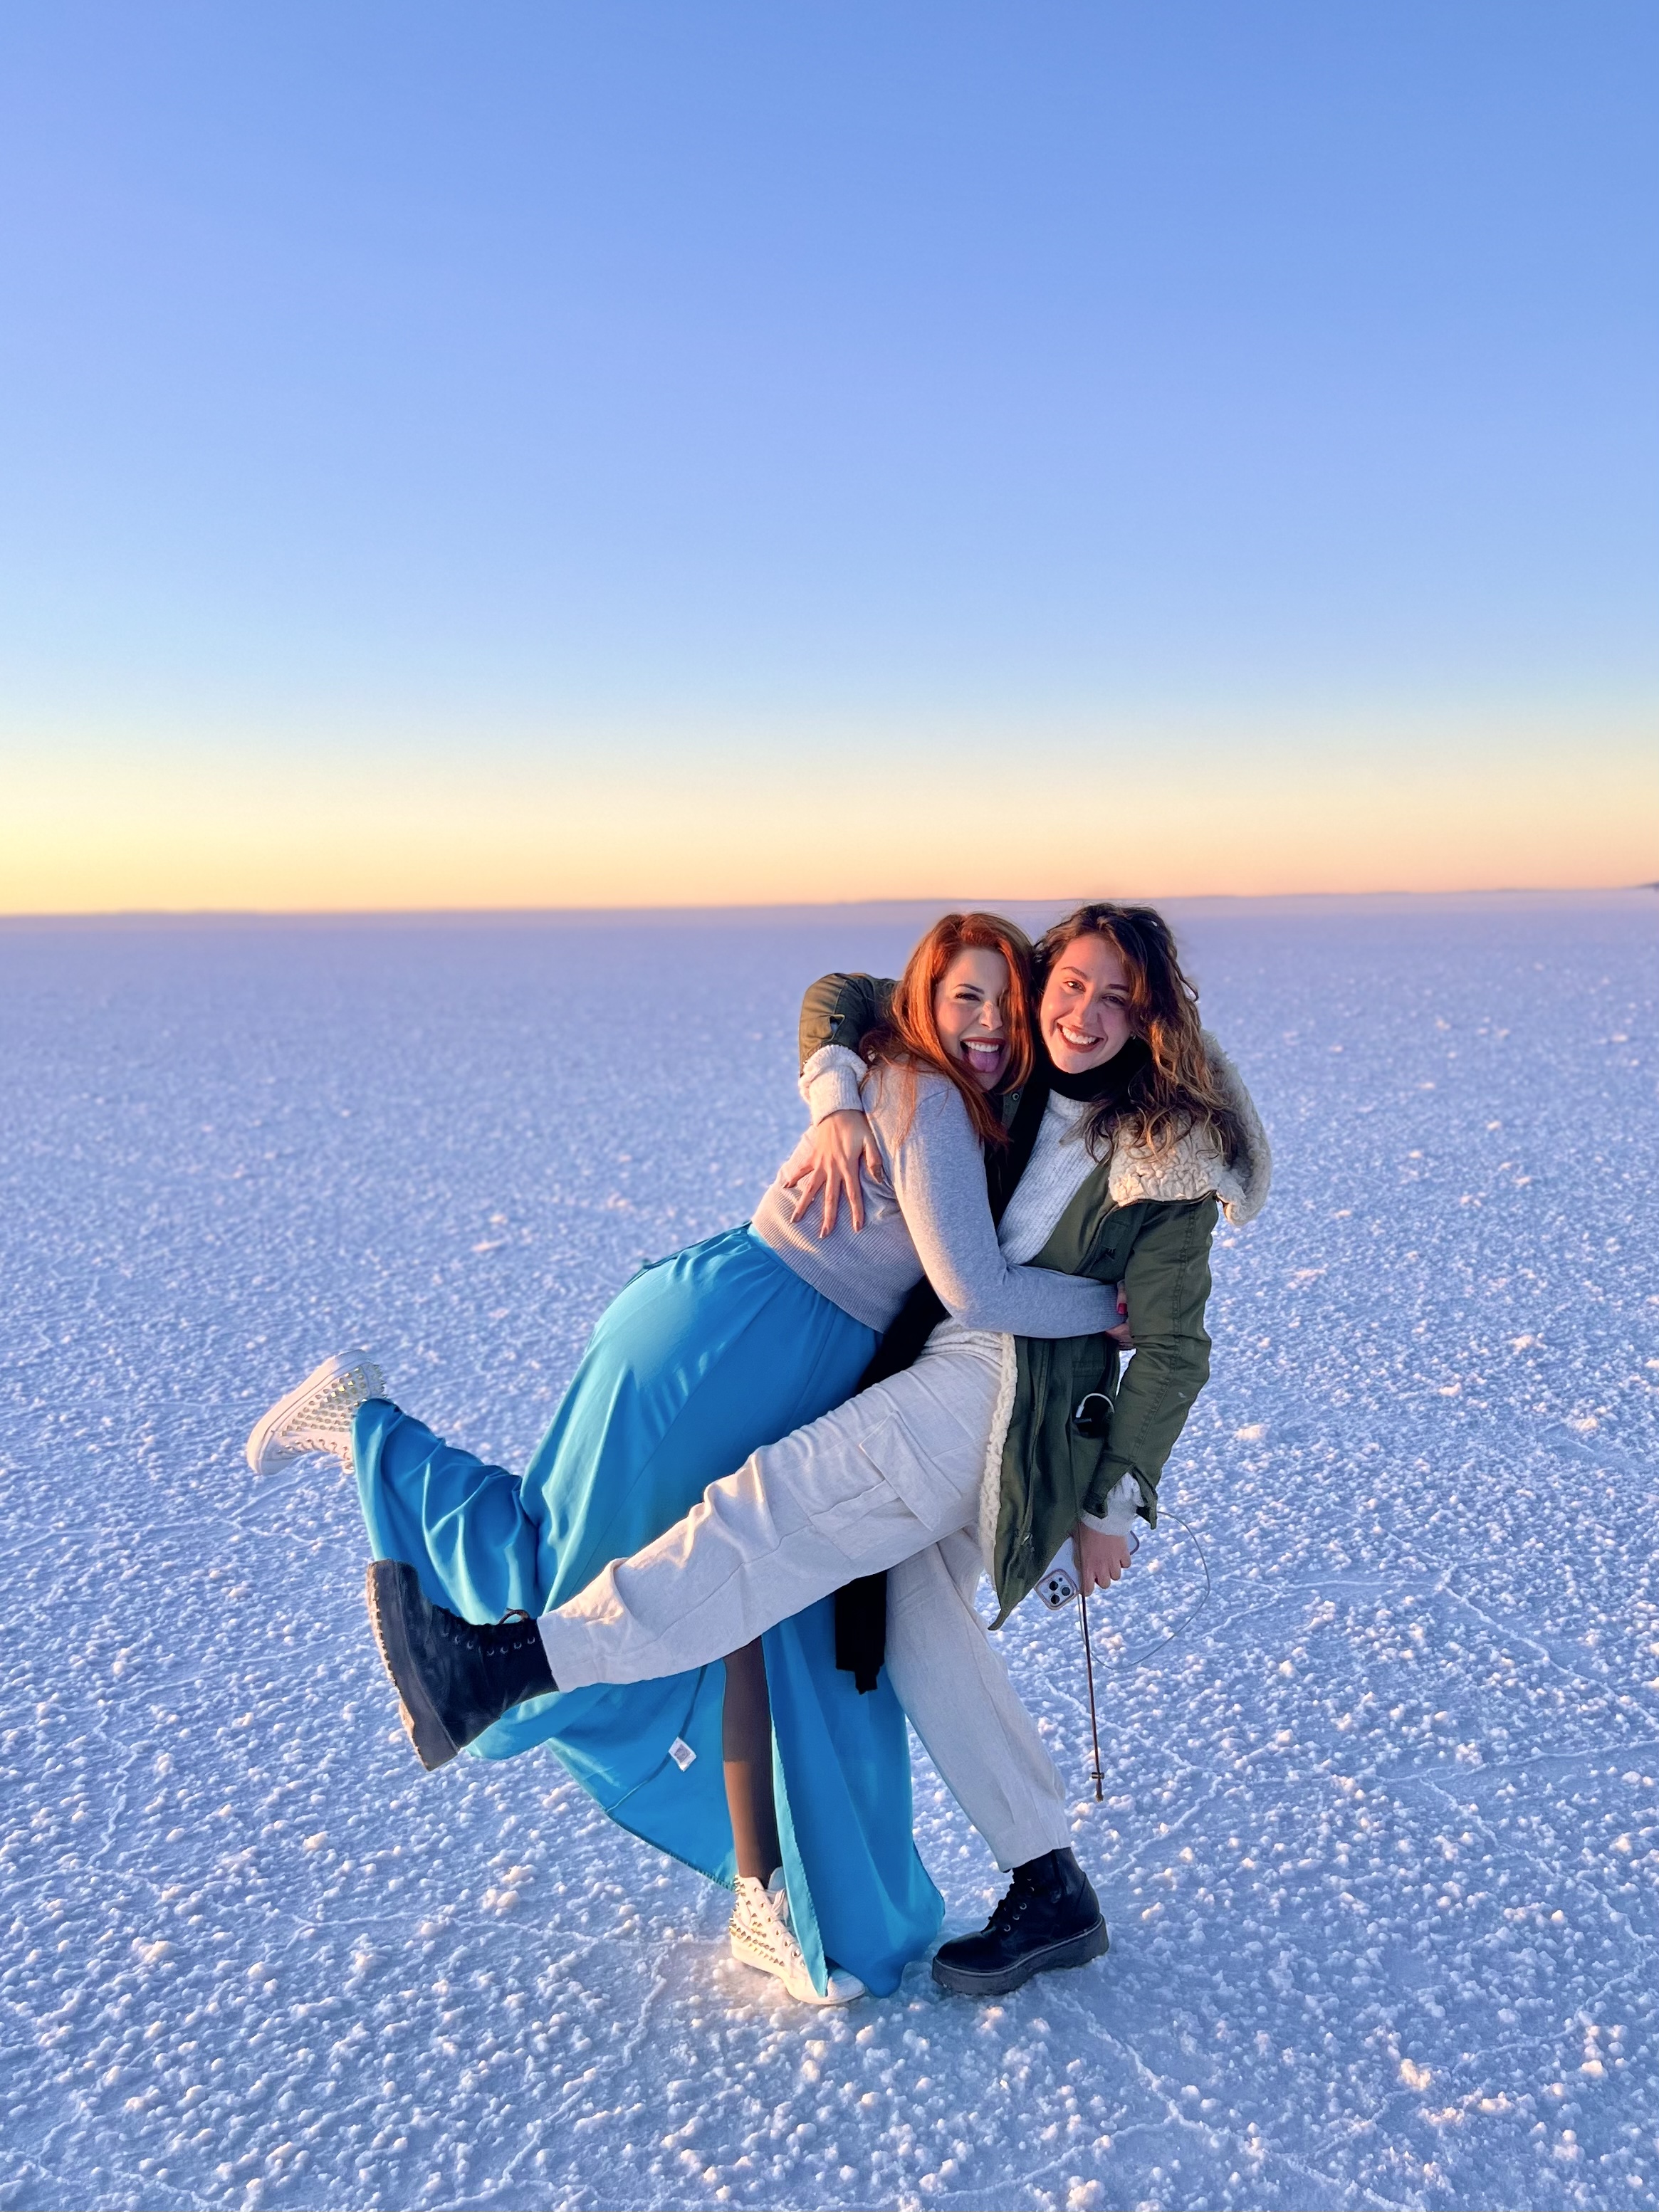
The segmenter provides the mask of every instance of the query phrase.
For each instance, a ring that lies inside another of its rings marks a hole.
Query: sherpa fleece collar
[[[1271,1184],[1272,1158],[1266,1132],[1243,1080],[1213,1036],[1206,1030],[1202,1037],[1210,1065],[1241,1122],[1246,1142],[1237,1161],[1229,1168],[1208,1131],[1190,1130],[1169,1150],[1158,1152],[1119,1140],[1114,1146],[1109,1170],[1109,1190],[1114,1203],[1123,1206],[1145,1200],[1191,1201],[1214,1194],[1228,1222],[1237,1227],[1254,1218],[1264,1206]]]

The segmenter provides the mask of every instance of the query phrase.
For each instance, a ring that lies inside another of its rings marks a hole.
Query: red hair
[[[982,1144],[1006,1145],[1007,1133],[990,1094],[980,1088],[940,1039],[935,1012],[936,989],[957,954],[965,950],[987,950],[1001,955],[1008,969],[1009,984],[1003,1011],[1008,1054],[997,1089],[1017,1089],[1029,1079],[1034,1062],[1030,943],[1018,927],[988,912],[949,913],[934,923],[913,951],[897,984],[887,1018],[861,1040],[860,1051],[868,1061],[902,1062],[933,1069],[955,1085],[965,1102],[971,1122]]]

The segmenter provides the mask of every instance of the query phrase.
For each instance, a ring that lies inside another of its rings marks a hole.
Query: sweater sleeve
[[[1126,1474],[1136,1478],[1144,1496],[1151,1497],[1194,1401],[1208,1379],[1210,1342],[1203,1321],[1211,1285],[1209,1256],[1217,1210],[1214,1199],[1156,1206],[1131,1249],[1122,1279],[1137,1347],[1125,1370],[1112,1417],[1109,1440],[1084,1505],[1089,1516],[1105,1516],[1108,1500]]]
[[[966,1326],[1032,1338],[1063,1338],[1096,1334],[1116,1323],[1116,1288],[1088,1279],[1008,1262],[1000,1249],[989,1210],[982,1155],[964,1103],[953,1085],[942,1077],[884,1069],[876,1097],[866,1085],[866,1100],[889,1164],[893,1191],[925,1273],[949,1314]]]
[[[859,973],[831,973],[812,983],[803,997],[799,1024],[799,1054],[803,1068],[823,1047],[835,1045],[854,1052],[863,1036],[886,1016],[896,986],[892,981]]]
[[[836,1111],[863,1111],[861,1085],[869,1069],[860,1054],[833,1043],[814,1052],[803,1066],[799,1086],[814,1125]]]

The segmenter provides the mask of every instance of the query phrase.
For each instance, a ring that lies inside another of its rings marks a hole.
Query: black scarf
[[[1091,1102],[1121,1101],[1152,1056],[1144,1041],[1132,1038],[1109,1060],[1082,1074],[1070,1075],[1055,1067],[1039,1041],[1034,1071],[1019,1095],[1006,1145],[990,1152],[985,1164],[993,1223],[999,1224],[1030,1158],[1050,1095]],[[884,1655],[886,1610],[885,1572],[860,1578],[836,1593],[836,1663],[839,1670],[853,1672],[860,1693],[872,1692]],[[925,1277],[912,1289],[875,1352],[857,1387],[860,1392],[911,1366],[946,1310]]]

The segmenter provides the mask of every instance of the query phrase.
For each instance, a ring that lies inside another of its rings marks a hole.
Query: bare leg
[[[723,1729],[724,1773],[738,1878],[730,1933],[731,1953],[740,1963],[777,1977],[796,2000],[811,2005],[842,2004],[865,1994],[864,1985],[854,1975],[830,1967],[826,1988],[817,1988],[800,1948],[779,1871],[781,1859],[773,1784],[773,1743],[769,1700],[762,1642],[757,1638],[726,1656]]]
[[[726,1657],[722,1734],[724,1776],[739,1876],[753,1877],[764,1886],[781,1863],[773,1788],[772,1728],[763,1646],[758,1638]]]

